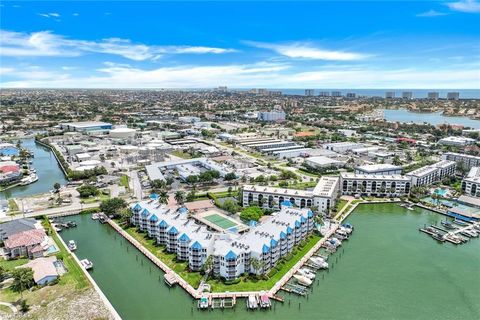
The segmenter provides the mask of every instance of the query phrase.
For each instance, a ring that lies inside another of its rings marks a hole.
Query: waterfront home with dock
[[[187,212],[184,208],[174,210],[151,200],[138,203],[131,206],[132,214],[131,223],[155,238],[158,244],[165,246],[168,252],[176,253],[177,259],[189,262],[189,268],[193,271],[199,271],[211,254],[213,258],[213,272],[215,276],[224,278],[228,280],[234,280],[244,273],[265,274],[275,265],[281,257],[285,256],[290,252],[314,230],[313,212],[308,209],[293,208],[291,203],[287,201],[283,202],[281,210],[273,214],[265,221],[252,228],[248,232],[241,234],[231,232],[225,233],[212,232],[205,226],[188,217]],[[257,259],[259,263],[251,263],[253,259]]]

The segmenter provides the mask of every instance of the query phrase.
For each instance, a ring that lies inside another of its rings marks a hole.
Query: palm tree
[[[167,204],[168,202],[169,197],[167,191],[161,190],[163,191],[160,191],[158,195],[158,199],[159,203],[163,204]]]
[[[263,269],[263,268],[265,264],[263,261],[256,258],[251,258],[250,260],[250,264],[253,269],[255,274],[257,274],[259,270]]]
[[[209,276],[213,269],[213,256],[211,255],[209,255],[206,260],[202,267],[205,273],[205,282],[208,278],[208,276]]]
[[[178,190],[175,194],[174,196],[175,200],[177,203],[178,204],[183,205],[183,204],[185,200],[185,195],[184,191]]]

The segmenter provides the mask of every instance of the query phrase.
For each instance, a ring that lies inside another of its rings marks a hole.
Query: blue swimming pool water
[[[56,253],[60,251],[58,249],[55,245],[51,245],[47,250],[47,253],[50,254]]]
[[[446,189],[437,188],[435,191],[435,193],[441,196],[445,196],[446,193],[447,195],[448,190]]]

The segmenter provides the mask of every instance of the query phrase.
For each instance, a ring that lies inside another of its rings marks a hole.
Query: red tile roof
[[[42,243],[46,235],[45,231],[41,229],[33,229],[35,230],[30,230],[14,234],[9,237],[4,243],[6,248],[12,248],[28,246],[36,245]]]

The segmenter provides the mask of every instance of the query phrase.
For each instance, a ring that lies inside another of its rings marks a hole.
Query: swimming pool
[[[442,196],[442,197],[446,195],[448,193],[448,189],[437,188],[434,192],[438,195]]]
[[[59,249],[54,245],[50,245],[48,249],[47,248],[46,253],[50,255],[51,254],[53,254],[59,252]]]

